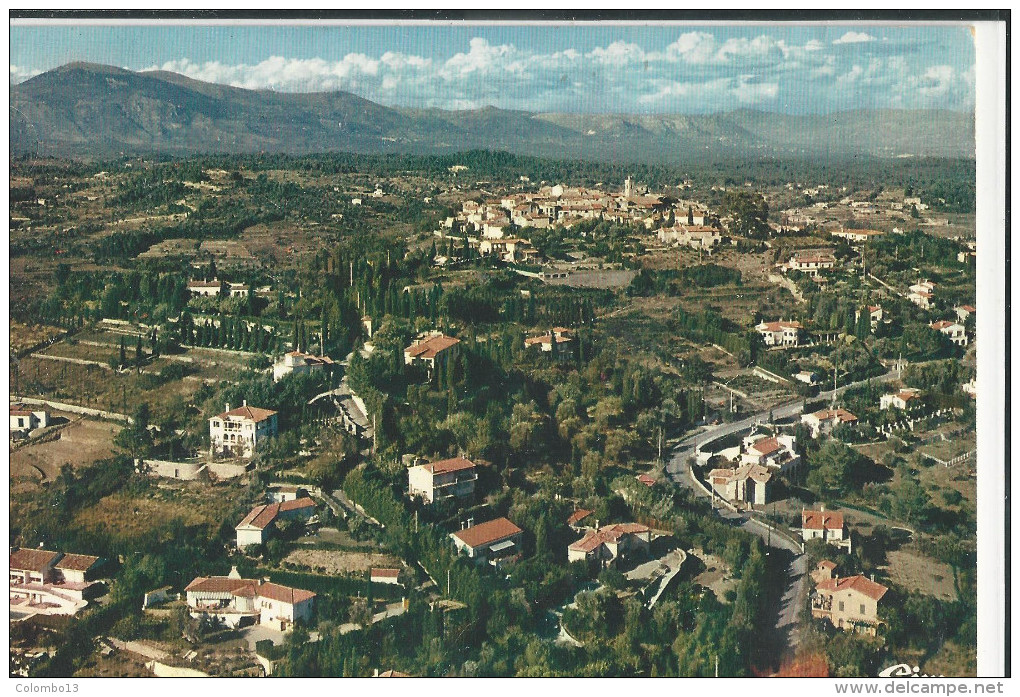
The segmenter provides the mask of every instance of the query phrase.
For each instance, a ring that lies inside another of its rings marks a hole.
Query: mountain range
[[[785,156],[839,158],[859,156],[895,157],[924,156],[974,158],[974,115],[944,110],[858,110],[819,115],[795,115],[751,110],[685,115],[645,115],[538,113],[488,107],[471,110],[389,108],[347,92],[291,93],[244,89],[199,81],[175,73],[160,71],[137,72],[99,64],[71,63],[10,86],[10,140],[12,153],[88,156],[161,152],[170,154],[278,152],[447,153],[480,148],[563,159],[658,162],[672,164],[750,156]]]

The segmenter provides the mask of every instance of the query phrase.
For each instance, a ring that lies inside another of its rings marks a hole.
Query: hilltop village
[[[641,171],[477,153],[440,158],[250,157],[167,160],[128,158],[94,164],[27,158],[11,163],[11,663],[17,675],[437,676],[574,675],[872,675],[894,661],[945,675],[975,674],[976,320],[973,195],[950,168],[915,166],[865,180],[813,169],[804,174]]]

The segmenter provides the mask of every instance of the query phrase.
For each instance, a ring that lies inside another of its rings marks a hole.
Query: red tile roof
[[[881,599],[887,592],[888,588],[881,584],[875,582],[862,575],[848,577],[827,579],[818,583],[816,587],[819,592],[835,593],[850,590],[855,590],[877,601]]]
[[[752,445],[751,448],[761,455],[766,456],[776,452],[782,449],[782,447],[774,437],[757,439]]]
[[[186,592],[225,593],[245,592],[246,587],[254,588],[257,582],[250,579],[240,579],[223,576],[216,576],[212,577],[196,577],[185,589]]]
[[[640,482],[645,485],[650,487],[654,485],[656,481],[654,478],[647,474],[640,474],[635,478]]]
[[[377,677],[411,677],[410,674],[399,671],[391,670],[387,670],[380,673]]]
[[[807,510],[802,512],[802,526],[804,529],[821,530],[834,530],[843,529],[844,525],[843,514],[829,511],[817,511]]]
[[[248,419],[258,423],[267,420],[278,412],[270,410],[255,407],[244,406],[219,414],[213,418],[225,419],[229,418],[238,419]]]
[[[829,560],[821,560],[817,565],[817,567],[829,570],[834,570],[837,568],[837,564]]]
[[[506,518],[499,518],[453,533],[453,535],[472,548],[501,541],[523,532],[518,526]]]
[[[475,463],[462,457],[458,457],[419,465],[417,465],[434,475],[444,474],[472,469],[476,467]]]
[[[845,423],[858,420],[856,416],[846,410],[841,408],[835,409],[825,409],[811,414],[820,421],[824,421],[832,419]]]
[[[650,527],[635,523],[612,524],[601,529],[588,531],[583,538],[569,545],[569,549],[577,551],[590,552],[607,542],[614,543],[626,535],[650,532]]]
[[[235,529],[248,526],[260,529],[264,529],[272,523],[278,514],[281,506],[281,503],[273,503],[254,507],[236,527]]]
[[[459,339],[443,335],[439,335],[406,348],[405,351],[410,357],[415,358],[419,357],[429,359],[459,343]]]
[[[290,511],[307,508],[316,508],[316,503],[311,497],[304,497],[278,503],[280,512]]]
[[[577,509],[570,515],[566,521],[569,526],[579,522],[594,513],[594,510],[581,509]]]
[[[370,573],[370,578],[397,578],[401,570],[393,568],[371,568]]]
[[[59,557],[61,553],[37,549],[31,549],[21,548],[10,555],[9,562],[9,566],[11,570],[34,571],[41,572],[51,565],[55,559]]]
[[[299,603],[316,597],[316,593],[306,590],[293,588],[270,582],[265,582],[258,585],[257,590],[257,595],[266,598],[291,604]]]
[[[77,571],[87,571],[99,561],[99,557],[89,555],[75,554],[66,554],[55,566],[55,568]]]

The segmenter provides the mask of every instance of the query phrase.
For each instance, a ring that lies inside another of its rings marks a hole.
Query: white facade
[[[225,412],[210,418],[210,456],[253,457],[258,443],[277,435],[277,412],[246,406],[231,411],[229,403]]]
[[[766,346],[799,346],[802,327],[799,322],[790,322],[780,321],[778,322],[763,322],[755,326],[756,331],[761,335]]]
[[[412,498],[417,497],[430,504],[440,500],[471,496],[474,492],[478,476],[475,464],[461,457],[432,463],[422,464],[408,468],[408,486],[409,494]]]
[[[274,382],[277,382],[290,373],[304,374],[318,372],[334,362],[328,357],[320,357],[295,351],[286,354],[274,363],[273,372]]]

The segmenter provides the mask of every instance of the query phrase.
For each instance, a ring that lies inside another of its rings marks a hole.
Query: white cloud
[[[347,90],[374,101],[391,105],[456,109],[488,105],[528,111],[701,112],[774,104],[813,111],[938,103],[952,108],[973,103],[973,69],[919,63],[915,55],[872,55],[852,50],[834,51],[815,38],[799,44],[764,33],[722,40],[705,31],[685,31],[663,47],[616,40],[582,50],[570,47],[540,52],[474,37],[446,60],[390,50],[376,56],[353,52],[334,60],[272,57],[255,64],[199,63],[183,58],[158,66],[201,80],[246,88],[298,92]],[[869,35],[848,31],[834,44],[872,41]],[[23,69],[11,64],[11,81],[28,76]]]
[[[845,44],[864,43],[874,41],[875,37],[865,33],[852,31],[848,31],[839,38],[832,42],[834,45]]]
[[[604,48],[597,47],[588,53],[586,57],[599,63],[609,65],[625,65],[633,63],[639,63],[645,60],[645,52],[638,44],[617,41]]]
[[[12,63],[10,66],[10,84],[17,84],[37,75],[43,71],[31,69],[16,65]]]

